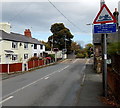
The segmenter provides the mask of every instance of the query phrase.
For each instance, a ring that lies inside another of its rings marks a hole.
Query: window
[[[28,43],[24,43],[24,49],[28,49]]]
[[[12,42],[12,48],[16,48],[14,49],[18,48],[18,43],[16,42]]]
[[[34,53],[34,57],[37,57],[37,53]]]
[[[37,49],[37,44],[34,44],[34,49]]]
[[[12,59],[13,61],[17,60],[18,56],[19,55],[12,55]]]
[[[42,55],[44,54],[40,53],[40,57],[44,56]]]
[[[28,58],[28,54],[24,54],[24,59],[27,59]]]
[[[40,45],[40,49],[43,49],[43,45]]]

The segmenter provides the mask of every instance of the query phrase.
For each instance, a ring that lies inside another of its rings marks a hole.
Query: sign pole
[[[104,74],[103,72],[104,76],[103,75],[104,79],[104,96],[107,97],[107,34],[104,34],[104,40],[102,41],[104,41],[103,45],[104,44],[103,48],[104,54],[103,52],[104,56],[104,68],[103,70]]]
[[[105,24],[108,23],[116,23],[116,19],[115,18],[106,5],[107,4],[103,4],[99,12],[94,20],[94,22],[92,23],[97,24],[102,24],[100,25],[94,25],[94,33],[99,33],[103,34],[103,88],[104,96],[107,97],[107,40],[106,36],[107,38],[107,33],[112,33],[116,32],[116,24]]]

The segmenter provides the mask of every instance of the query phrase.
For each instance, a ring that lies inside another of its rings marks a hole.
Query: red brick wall
[[[108,85],[114,95],[119,103],[120,103],[120,75],[119,75],[113,71],[108,71]]]
[[[111,90],[114,92],[116,87],[116,77],[115,79],[116,75],[112,72],[108,72],[108,84]]]

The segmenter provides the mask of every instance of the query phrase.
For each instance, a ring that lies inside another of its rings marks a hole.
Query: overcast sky
[[[24,30],[29,28],[30,30],[31,28],[32,36],[40,40],[48,41],[47,40],[50,35],[51,35],[50,28],[52,24],[57,23],[64,23],[66,27],[70,29],[70,30],[74,36],[74,38],[73,40],[81,43],[83,45],[92,42],[92,26],[88,26],[85,24],[92,23],[98,12],[100,8],[100,0],[73,0],[75,1],[71,0],[71,2],[67,0],[50,0],[71,22],[75,24],[73,25],[64,18],[47,0],[31,0],[31,2],[27,0],[20,0],[22,1],[16,0],[18,1],[12,0],[2,0],[2,22],[9,22],[11,25],[12,26],[11,31],[14,32],[23,34]],[[120,0],[105,0],[106,4],[113,14],[115,8],[118,8],[118,3]]]

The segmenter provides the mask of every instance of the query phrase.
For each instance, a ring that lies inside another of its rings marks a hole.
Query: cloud
[[[74,2],[71,0],[50,0],[70,21],[76,25],[76,26],[73,25],[64,18],[48,1],[49,0],[38,0],[40,1],[34,0],[24,0],[23,2],[19,0],[8,0],[1,0],[5,2],[2,3],[2,21],[5,22],[10,22],[12,26],[12,31],[14,32],[18,32],[23,33],[24,29],[29,28],[31,28],[33,32],[41,32],[47,34],[49,34],[51,25],[54,23],[58,23],[60,22],[64,23],[66,27],[70,29],[73,34],[77,37],[80,35],[84,34],[92,37],[91,33],[92,29],[92,26],[88,26],[85,24],[92,23],[100,8],[100,0],[74,0]],[[112,12],[113,12],[115,7],[117,7],[118,3],[119,0],[106,0],[106,3]],[[91,41],[90,37],[89,40]],[[78,39],[76,38],[75,38],[76,40]]]

